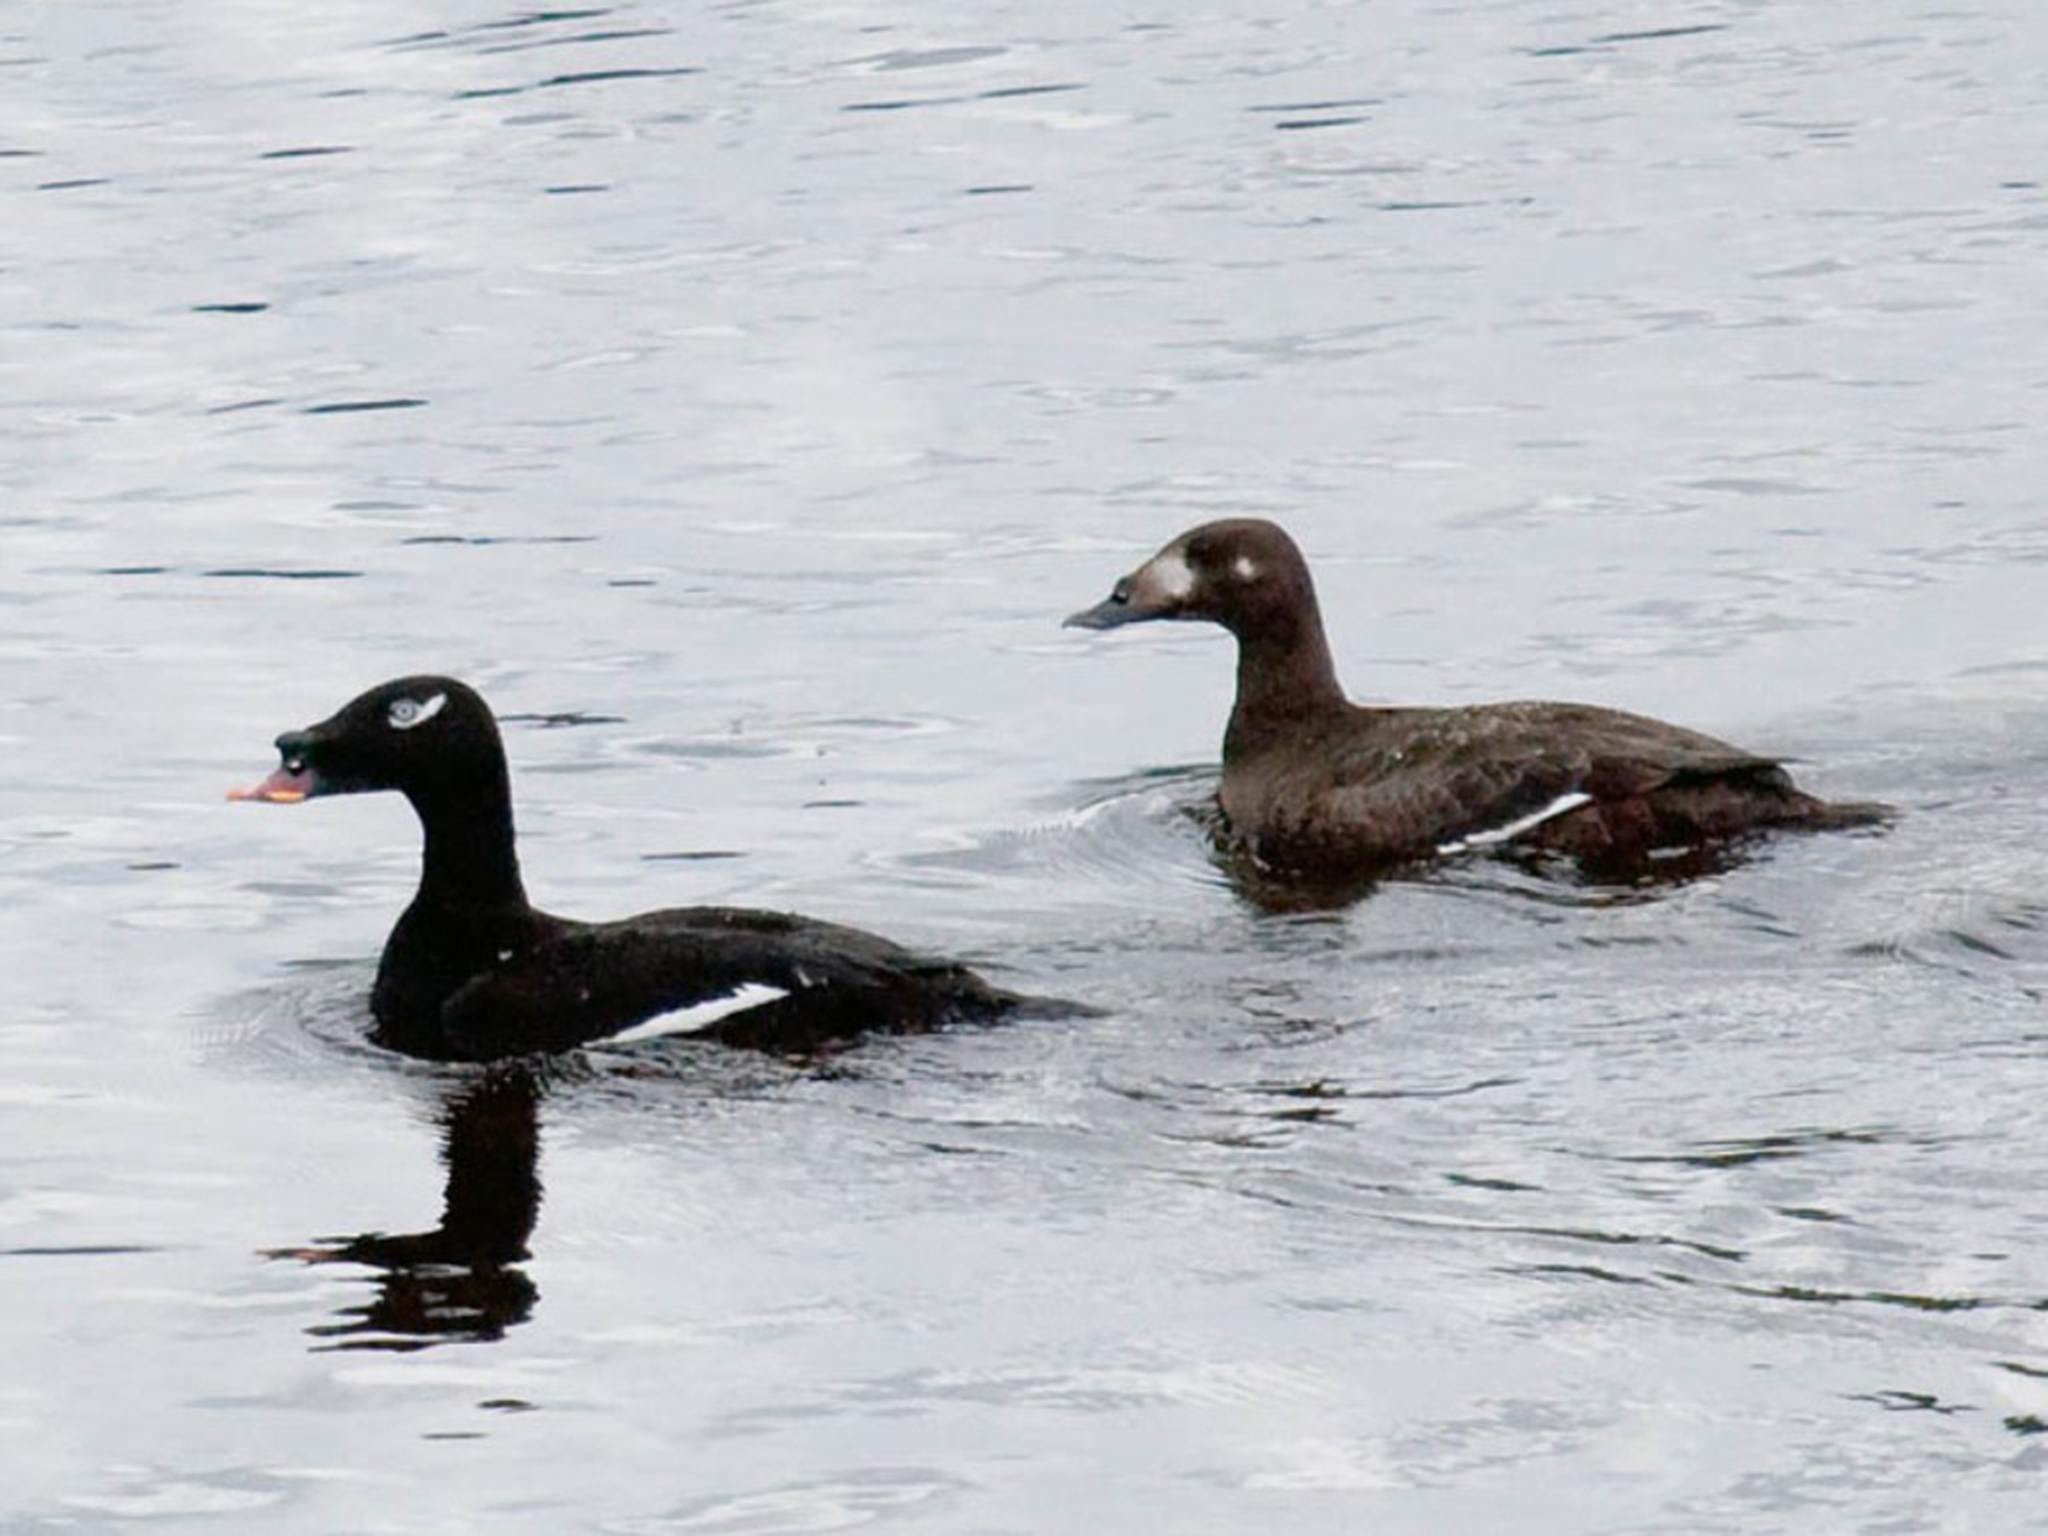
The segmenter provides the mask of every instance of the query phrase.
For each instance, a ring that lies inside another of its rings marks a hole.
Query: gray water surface
[[[2028,4],[1587,3],[608,7],[149,1],[0,10],[0,971],[0,1525],[10,1530],[799,1532],[2012,1530],[2039,1526],[2047,1425],[2048,518],[2039,501],[2048,291],[2048,13]],[[1232,670],[1221,634],[1174,625],[1090,638],[1056,625],[1181,527],[1239,513],[1282,517],[1312,555],[1347,685],[1377,700],[1569,697],[1656,713],[1794,759],[1811,788],[1901,808],[1889,833],[1780,842],[1739,867],[1660,893],[1578,886],[1479,861],[1425,873],[1336,911],[1271,912],[1233,890],[1188,812],[1210,792]],[[549,908],[592,918],[693,901],[793,907],[970,959],[1009,986],[1085,999],[1103,1013],[869,1044],[821,1065],[741,1058],[686,1044],[586,1051],[532,1075],[428,1068],[364,1043],[370,968],[414,878],[418,833],[392,796],[275,810],[220,801],[271,765],[270,741],[384,677],[427,669],[472,679],[508,720],[529,888]]]

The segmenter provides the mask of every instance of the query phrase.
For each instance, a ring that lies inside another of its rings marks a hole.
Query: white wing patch
[[[653,1016],[617,1034],[605,1038],[604,1044],[627,1043],[671,1035],[697,1032],[728,1016],[776,1001],[790,994],[786,989],[766,984],[746,983],[726,995]]]
[[[1450,855],[1506,842],[1544,823],[1591,803],[1593,796],[1581,791],[1570,791],[1536,811],[1496,828],[1473,833],[1438,846],[1438,855]]]
[[[394,700],[389,707],[387,721],[394,730],[410,730],[430,720],[444,708],[447,702],[447,695],[443,691],[423,700],[405,697]]]

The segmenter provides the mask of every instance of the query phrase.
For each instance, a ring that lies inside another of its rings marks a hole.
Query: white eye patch
[[[389,707],[387,717],[389,725],[395,730],[409,730],[430,720],[446,706],[447,698],[446,693],[437,693],[424,700],[404,697],[394,700]]]
[[[1251,556],[1241,554],[1234,559],[1232,566],[1233,573],[1240,581],[1249,582],[1257,578],[1260,573],[1260,566]]]

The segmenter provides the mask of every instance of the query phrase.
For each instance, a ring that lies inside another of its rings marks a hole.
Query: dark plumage
[[[1779,764],[1697,732],[1629,713],[1570,703],[1518,702],[1451,708],[1369,707],[1349,703],[1339,685],[1306,562],[1286,531],[1264,520],[1236,519],[1205,524],[1179,536],[1117,586],[1108,600],[1065,621],[1096,630],[1151,619],[1199,619],[1221,624],[1239,641],[1237,694],[1224,739],[1220,806],[1232,839],[1267,872],[1337,879],[1371,876],[1390,867],[1472,847],[1496,845],[1568,855],[1596,874],[1633,875],[1670,850],[1712,851],[1772,828],[1842,828],[1883,820],[1884,807],[1827,803],[1798,790]]]
[[[922,957],[872,934],[791,914],[718,907],[670,909],[598,924],[540,912],[526,898],[516,858],[509,776],[497,726],[482,698],[453,678],[415,675],[374,687],[321,723],[276,738],[283,765],[261,784],[230,797],[290,803],[321,795],[396,789],[407,797],[421,820],[425,845],[420,887],[384,947],[370,1002],[379,1042],[428,1059],[482,1060],[567,1048],[611,1036],[666,1012],[724,1001],[733,1009],[692,1035],[735,1045],[802,1052],[870,1030],[918,1031],[957,1019],[996,1016],[1022,1001],[955,963]]]

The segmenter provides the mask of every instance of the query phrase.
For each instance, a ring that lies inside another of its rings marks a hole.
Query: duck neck
[[[1312,597],[1239,634],[1237,692],[1225,739],[1225,761],[1257,747],[1307,718],[1346,706],[1318,609]]]
[[[416,906],[453,908],[472,912],[512,910],[522,912],[529,908],[517,862],[508,773],[501,762],[492,774],[445,791],[422,792],[412,798],[424,830],[424,858]]]

